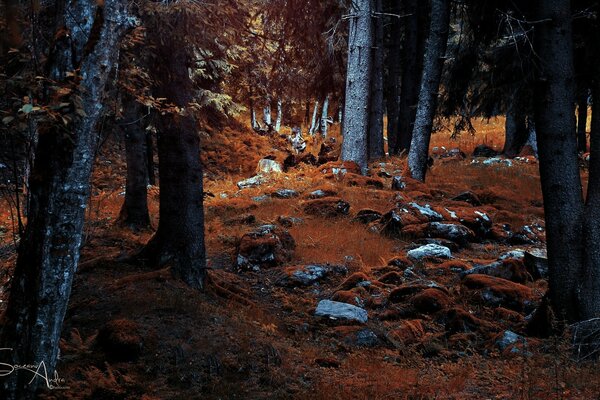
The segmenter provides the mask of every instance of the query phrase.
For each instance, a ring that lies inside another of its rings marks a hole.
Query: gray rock
[[[324,191],[320,189],[319,189],[310,193],[309,197],[313,199],[321,198],[326,197],[329,195]]]
[[[406,184],[402,176],[394,176],[392,180],[392,187],[391,185],[392,190],[403,190],[406,188]]]
[[[327,300],[321,300],[318,304],[315,312],[315,316],[328,317],[332,319],[337,319],[353,321],[357,321],[361,323],[366,323],[368,320],[368,312],[364,309],[350,304]]]
[[[472,230],[463,225],[448,223],[435,222],[431,222],[427,228],[427,232],[430,237],[433,237],[451,240],[459,244],[464,245],[468,242],[474,240],[475,236]]]
[[[304,223],[304,220],[301,218],[289,216],[279,216],[277,220],[281,225],[285,227],[290,228],[293,226],[298,225]]]
[[[271,194],[272,197],[282,199],[287,199],[294,198],[299,196],[299,194],[297,191],[290,189],[279,189],[277,190]]]
[[[548,277],[548,262],[546,249],[531,249],[531,250],[524,252],[524,262],[527,269],[532,275],[534,279],[543,279]]]
[[[258,203],[261,203],[269,201],[271,199],[270,196],[266,195],[262,195],[258,196],[252,197],[252,200]]]
[[[308,286],[313,284],[319,280],[325,277],[330,272],[330,268],[326,266],[316,265],[309,265],[301,269],[294,271],[291,276],[292,281],[301,285]]]
[[[429,244],[409,251],[407,254],[408,257],[414,260],[418,260],[422,259],[426,257],[430,257],[450,259],[451,257],[451,250],[447,247],[434,244]]]
[[[369,329],[363,329],[356,334],[355,344],[360,347],[376,347],[379,343],[379,339],[373,331]]]
[[[504,165],[508,167],[512,167],[513,164],[511,160],[497,157],[492,157],[494,158],[490,158],[483,161],[483,165],[489,166],[494,165]]]
[[[269,180],[264,176],[259,174],[249,178],[241,181],[237,183],[238,188],[241,189],[257,187],[266,183]]]
[[[431,221],[441,221],[443,220],[443,216],[437,212],[432,209],[431,208],[429,204],[423,205],[425,206],[420,206],[419,204],[412,202],[408,204],[416,210],[421,214],[425,216]]]
[[[521,349],[515,345],[521,343],[524,347],[528,344],[524,337],[513,332],[509,330],[503,332],[503,336],[496,341],[496,346],[501,350],[499,351],[504,351],[508,348],[512,346],[510,351],[513,353],[521,353]]]
[[[283,171],[281,164],[273,160],[267,159],[261,159],[258,164],[256,172],[259,175],[267,175],[275,173],[282,173]]]

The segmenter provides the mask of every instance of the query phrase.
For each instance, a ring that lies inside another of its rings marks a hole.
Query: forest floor
[[[540,303],[548,284],[515,252],[485,274],[468,275],[469,269],[491,264],[511,250],[535,251],[544,249],[543,208],[536,160],[530,157],[487,165],[470,156],[475,145],[485,143],[500,150],[503,124],[500,119],[477,124],[478,135],[450,141],[446,133],[436,134],[432,147],[460,148],[468,157],[436,158],[424,185],[404,178],[406,188],[392,191],[392,176],[404,175],[405,161],[395,157],[372,164],[370,179],[352,174],[352,167],[333,162],[324,166],[301,165],[271,177],[258,187],[239,190],[236,183],[253,175],[259,159],[270,155],[283,162],[287,145],[282,138],[258,137],[243,127],[228,128],[206,140],[203,156],[206,173],[206,238],[210,279],[205,292],[195,292],[170,276],[167,270],[153,271],[141,265],[127,263],[127,256],[141,248],[153,232],[133,232],[115,223],[123,198],[125,167],[120,145],[109,141],[98,157],[86,227],[86,239],[64,327],[58,372],[70,388],[63,391],[43,391],[42,398],[51,399],[492,399],[599,399],[600,376],[594,363],[575,362],[568,337],[533,338],[530,314]],[[238,268],[238,251],[256,251],[252,238],[244,235],[270,223],[281,238],[287,230],[296,243],[292,250],[277,241],[274,252],[281,252],[282,263],[258,270]],[[470,227],[467,240],[437,241],[452,248],[452,259],[406,257],[408,251],[428,242],[432,221]],[[360,306],[368,312],[368,322],[362,323],[314,316],[318,302],[327,298]],[[2,267],[0,278],[6,284],[15,256],[11,246],[10,208],[2,207]],[[158,187],[148,189],[153,226],[158,226]],[[389,212],[394,209],[401,214],[403,229],[395,230]],[[321,266],[322,276],[304,273],[309,265]],[[309,143],[307,151],[317,153],[321,143]],[[454,197],[466,191],[472,194],[457,201]],[[329,196],[318,199],[317,189]]]

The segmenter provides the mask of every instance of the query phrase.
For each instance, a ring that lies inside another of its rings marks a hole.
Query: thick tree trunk
[[[156,185],[155,168],[154,155],[153,130],[146,130],[146,162],[147,172],[148,184],[152,185]]]
[[[312,116],[311,123],[309,130],[309,133],[311,136],[314,135],[317,129],[317,119],[319,107],[319,101],[316,101],[314,107]]]
[[[383,131],[384,100],[383,89],[383,65],[384,57],[383,46],[384,32],[382,11],[382,0],[373,0],[374,8],[376,15],[372,18],[373,28],[372,28],[374,43],[372,54],[373,59],[372,65],[370,103],[369,130],[368,136],[369,160],[374,160],[379,159],[385,156],[384,148]]]
[[[275,127],[275,131],[278,132],[280,131],[282,122],[283,114],[283,107],[282,102],[279,98],[277,101],[277,111]]]
[[[157,232],[147,245],[142,254],[154,266],[170,263],[173,274],[195,288],[203,288],[206,270],[204,235],[203,188],[203,175],[200,162],[199,149],[199,138],[195,121],[190,114],[189,104],[193,99],[193,85],[188,72],[190,62],[186,48],[172,38],[167,39],[151,35],[151,42],[155,47],[161,63],[155,63],[150,75],[155,83],[154,94],[186,111],[177,114],[167,113],[161,116],[158,121],[158,143],[160,198],[160,218]]]
[[[504,155],[511,158],[516,157],[521,151],[527,142],[529,135],[526,119],[526,115],[523,111],[523,107],[518,100],[518,94],[515,94],[511,100],[511,104],[508,109],[506,114],[505,131],[505,141],[503,151]]]
[[[328,133],[329,109],[329,95],[326,95],[326,96],[323,102],[321,117],[320,125],[321,137],[326,138]]]
[[[577,289],[581,271],[583,248],[582,234],[583,198],[579,172],[573,108],[574,100],[574,72],[570,0],[538,0],[537,5],[537,20],[548,21],[536,25],[535,43],[536,53],[539,58],[535,89],[535,121],[540,162],[540,172],[545,212],[549,269],[549,287],[551,303],[558,318],[569,322],[578,320]]]
[[[345,161],[355,161],[361,168],[364,174],[367,170],[368,150],[368,135],[371,67],[372,61],[371,51],[373,40],[371,17],[371,0],[357,0],[352,3],[349,32],[348,61],[346,83],[343,131],[344,140],[342,146],[341,158]]]
[[[386,59],[387,70],[385,87],[387,87],[386,96],[387,132],[388,153],[392,156],[393,150],[396,146],[398,139],[398,123],[400,100],[401,57],[400,56],[402,50],[401,31],[401,23],[400,18],[392,17],[389,30],[389,39],[387,44]],[[397,15],[401,15],[400,1],[392,1],[391,13]]]
[[[410,15],[406,20],[404,45],[402,54],[403,64],[401,83],[401,92],[399,109],[397,134],[398,138],[390,153],[397,154],[403,151],[408,153],[411,145],[423,73],[425,46],[428,30],[428,7],[426,1],[412,0],[406,0],[404,13]]]
[[[433,125],[433,121],[437,107],[438,93],[447,45],[449,31],[450,9],[450,0],[433,0],[432,5],[430,30],[424,62],[423,74],[411,145],[408,160],[411,177],[424,182],[427,168],[429,146]]]
[[[117,61],[119,40],[128,22],[125,4],[122,0],[105,0],[102,8],[93,0],[78,0],[65,3],[68,15],[59,15],[56,27],[65,27],[72,35],[59,37],[49,62],[50,79],[62,83],[68,73],[78,68],[81,79],[73,96],[78,96],[81,112],[74,114],[65,133],[65,126],[41,126],[39,143],[30,182],[30,211],[25,235],[19,246],[17,262],[1,336],[1,347],[6,349],[0,355],[2,362],[11,365],[45,365],[49,377],[54,377],[62,324],[67,307],[73,279],[79,259],[84,217],[89,197],[89,183],[97,140],[97,124],[101,114],[103,97],[112,66]],[[24,368],[0,379],[0,399],[34,399],[36,390],[43,381]],[[83,26],[79,21],[87,21]]]
[[[581,95],[578,100],[577,137],[578,151],[583,153],[587,152],[587,139],[586,135],[588,111],[588,94],[586,89]]]
[[[132,97],[128,95],[123,95],[123,116],[122,121],[125,140],[127,171],[125,197],[124,202],[121,209],[119,218],[120,222],[136,230],[144,229],[150,227],[150,221],[147,198],[148,171],[147,162],[147,135],[140,120],[141,110],[141,105]]]

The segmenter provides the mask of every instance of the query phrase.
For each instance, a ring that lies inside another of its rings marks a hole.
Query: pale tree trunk
[[[577,136],[578,146],[578,151],[583,153],[587,152],[587,139],[586,135],[588,111],[588,94],[586,89],[580,96],[578,100]]]
[[[371,82],[369,128],[368,139],[369,161],[379,159],[385,156],[384,148],[383,131],[384,100],[383,91],[383,63],[384,59],[383,46],[384,33],[383,29],[382,0],[373,0],[375,13],[375,18],[372,18],[373,28],[374,44],[372,52],[373,54]]]
[[[256,113],[253,102],[251,102],[250,110],[251,116],[251,126],[253,130],[257,130],[260,129],[260,126],[257,120]]]
[[[392,17],[389,32],[389,40],[387,44],[387,55],[386,59],[387,71],[385,84],[388,89],[386,93],[387,134],[388,152],[392,156],[393,150],[398,140],[398,123],[400,96],[401,60],[400,54],[402,49],[401,32],[401,23],[400,18]],[[397,15],[401,15],[400,1],[393,1],[393,7],[390,12]]]
[[[311,124],[309,129],[309,133],[311,136],[314,135],[317,129],[317,120],[319,105],[319,101],[316,101],[315,103],[311,121]]]
[[[74,275],[79,261],[84,219],[90,191],[90,178],[98,136],[97,125],[101,115],[105,87],[118,56],[119,41],[129,22],[125,1],[105,0],[102,7],[94,0],[68,1],[59,11],[65,11],[64,15],[58,14],[56,26],[69,31],[72,35],[59,37],[49,59],[49,78],[59,84],[64,82],[67,74],[77,69],[81,78],[73,95],[80,97],[77,103],[81,110],[67,126],[51,126],[40,136],[30,183],[30,205],[28,222],[24,236],[19,245],[17,261],[1,335],[2,347],[10,349],[1,353],[2,362],[12,365],[16,364],[37,365],[44,363],[50,377],[54,376],[57,360],[62,323],[66,312]],[[32,399],[42,379],[35,379],[27,370],[17,370],[0,380],[0,398],[10,400]]]
[[[402,52],[403,66],[401,81],[401,87],[397,133],[397,137],[392,142],[390,154],[397,154],[403,151],[408,152],[411,145],[423,73],[425,44],[428,28],[428,10],[427,1],[411,0],[405,0],[404,14],[411,15],[405,19],[405,33],[404,44]]]
[[[263,121],[267,127],[267,128],[272,127],[271,107],[270,102],[270,98],[267,97],[266,102],[266,104],[263,109]]]
[[[535,121],[540,163],[540,173],[545,213],[549,270],[549,292],[552,306],[559,320],[573,322],[579,319],[579,310],[577,296],[584,251],[582,237],[583,207],[583,197],[578,165],[577,144],[575,132],[575,116],[573,112],[574,96],[574,71],[570,0],[537,0],[537,13],[536,20],[546,21],[536,25],[535,43],[536,55],[539,59],[534,96]]]
[[[432,0],[431,21],[430,31],[424,61],[423,74],[412,139],[409,154],[408,161],[411,177],[424,182],[427,169],[429,146],[437,104],[439,88],[447,45],[449,31],[450,9],[450,0]]]
[[[328,132],[328,125],[329,115],[328,117],[329,109],[329,95],[327,95],[324,100],[323,103],[321,116],[320,125],[321,136],[326,139]]]
[[[280,131],[282,122],[283,114],[283,107],[282,102],[279,98],[277,101],[277,111],[275,127],[275,131],[278,132]]]
[[[344,140],[343,140],[341,156],[342,160],[356,162],[361,168],[363,173],[367,173],[368,149],[368,136],[371,65],[372,61],[371,51],[373,40],[371,17],[371,0],[357,0],[352,2],[348,42],[348,61],[346,83],[343,131]]]

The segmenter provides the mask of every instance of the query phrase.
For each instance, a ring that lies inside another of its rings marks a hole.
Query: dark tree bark
[[[398,137],[395,141],[390,154],[397,154],[403,151],[408,152],[410,149],[419,99],[423,71],[425,46],[428,30],[428,2],[416,0],[406,0],[404,13],[411,16],[406,18],[404,45],[402,55],[403,66],[401,82],[401,92],[399,109],[397,133]]]
[[[96,0],[66,1],[63,8],[57,9],[57,29],[66,29],[71,35],[56,36],[54,47],[48,62],[49,78],[60,83],[65,83],[67,73],[79,69],[80,80],[73,94],[81,98],[77,105],[82,109],[70,115],[73,119],[66,128],[62,126],[41,126],[34,167],[30,179],[30,201],[29,216],[25,234],[19,246],[16,266],[1,336],[1,347],[9,349],[1,352],[2,362],[9,364],[45,364],[49,376],[54,377],[62,324],[67,307],[73,279],[79,259],[84,217],[89,197],[89,183],[97,140],[97,124],[102,112],[102,102],[110,72],[118,56],[119,41],[129,21],[124,1],[118,0],[106,0],[101,7]],[[0,399],[33,399],[42,379],[33,379],[33,374],[25,370],[17,370],[1,379]],[[83,26],[79,21],[88,21]]]
[[[193,99],[193,85],[188,72],[190,61],[187,49],[173,37],[159,37],[161,31],[155,28],[150,36],[150,41],[155,47],[160,63],[155,63],[150,73],[155,84],[154,95],[165,99],[179,108],[182,112],[166,112],[157,120],[160,194],[159,225],[157,231],[140,255],[156,267],[169,263],[174,276],[181,279],[194,288],[203,289],[206,272],[206,261],[204,237],[203,186],[203,174],[201,168],[199,138],[195,121],[188,106]],[[183,33],[186,27],[178,26],[186,21],[183,17],[174,17],[173,28]]]
[[[147,172],[148,184],[152,185],[156,185],[155,169],[154,154],[154,147],[153,134],[152,130],[146,130],[146,160]]]
[[[549,291],[551,303],[558,318],[567,321],[577,321],[579,317],[577,290],[581,271],[583,250],[582,232],[583,210],[583,198],[578,165],[577,144],[575,132],[575,117],[573,112],[574,96],[574,84],[573,51],[570,0],[539,0],[537,3],[538,19],[545,22],[536,25],[535,40],[536,53],[539,58],[535,88],[535,121],[540,162],[540,173],[544,202],[547,236],[547,246],[549,266]]]
[[[450,10],[450,0],[432,0],[431,23],[425,58],[417,111],[408,160],[411,177],[424,182],[427,169],[429,145],[433,126],[433,121],[437,107],[438,93],[443,67],[449,32]]]
[[[577,104],[578,108],[577,129],[577,139],[578,151],[583,153],[587,152],[587,142],[586,131],[587,127],[588,107],[588,94],[586,89],[579,96]]]
[[[529,132],[526,121],[527,117],[524,108],[520,101],[518,92],[513,95],[513,96],[506,114],[505,133],[505,142],[503,150],[503,154],[508,157],[513,158],[520,154],[529,137]]]
[[[124,94],[123,99],[123,117],[121,122],[125,140],[127,171],[125,197],[120,213],[119,221],[135,230],[147,229],[150,225],[150,221],[147,198],[148,171],[147,160],[148,153],[146,148],[147,142],[147,136],[140,118],[142,114],[142,107],[132,96]]]
[[[357,0],[352,2],[349,33],[348,62],[346,82],[343,130],[343,140],[341,156],[342,160],[356,162],[361,168],[364,174],[367,170],[368,146],[368,134],[370,93],[371,86],[370,82],[372,58],[371,53],[372,43],[371,0]]]
[[[372,0],[375,14],[372,20],[373,25],[372,30],[374,43],[372,53],[373,60],[372,63],[370,108],[368,141],[369,153],[369,160],[375,160],[385,156],[384,148],[383,131],[384,100],[383,91],[383,65],[384,57],[383,46],[384,32],[382,10],[382,0]]]
[[[398,122],[400,102],[401,52],[402,48],[401,33],[401,23],[400,18],[392,17],[389,26],[389,38],[386,44],[386,60],[387,72],[385,76],[386,96],[387,132],[388,154],[392,154],[398,140]],[[397,15],[401,15],[400,1],[394,0],[391,3],[390,13]]]

